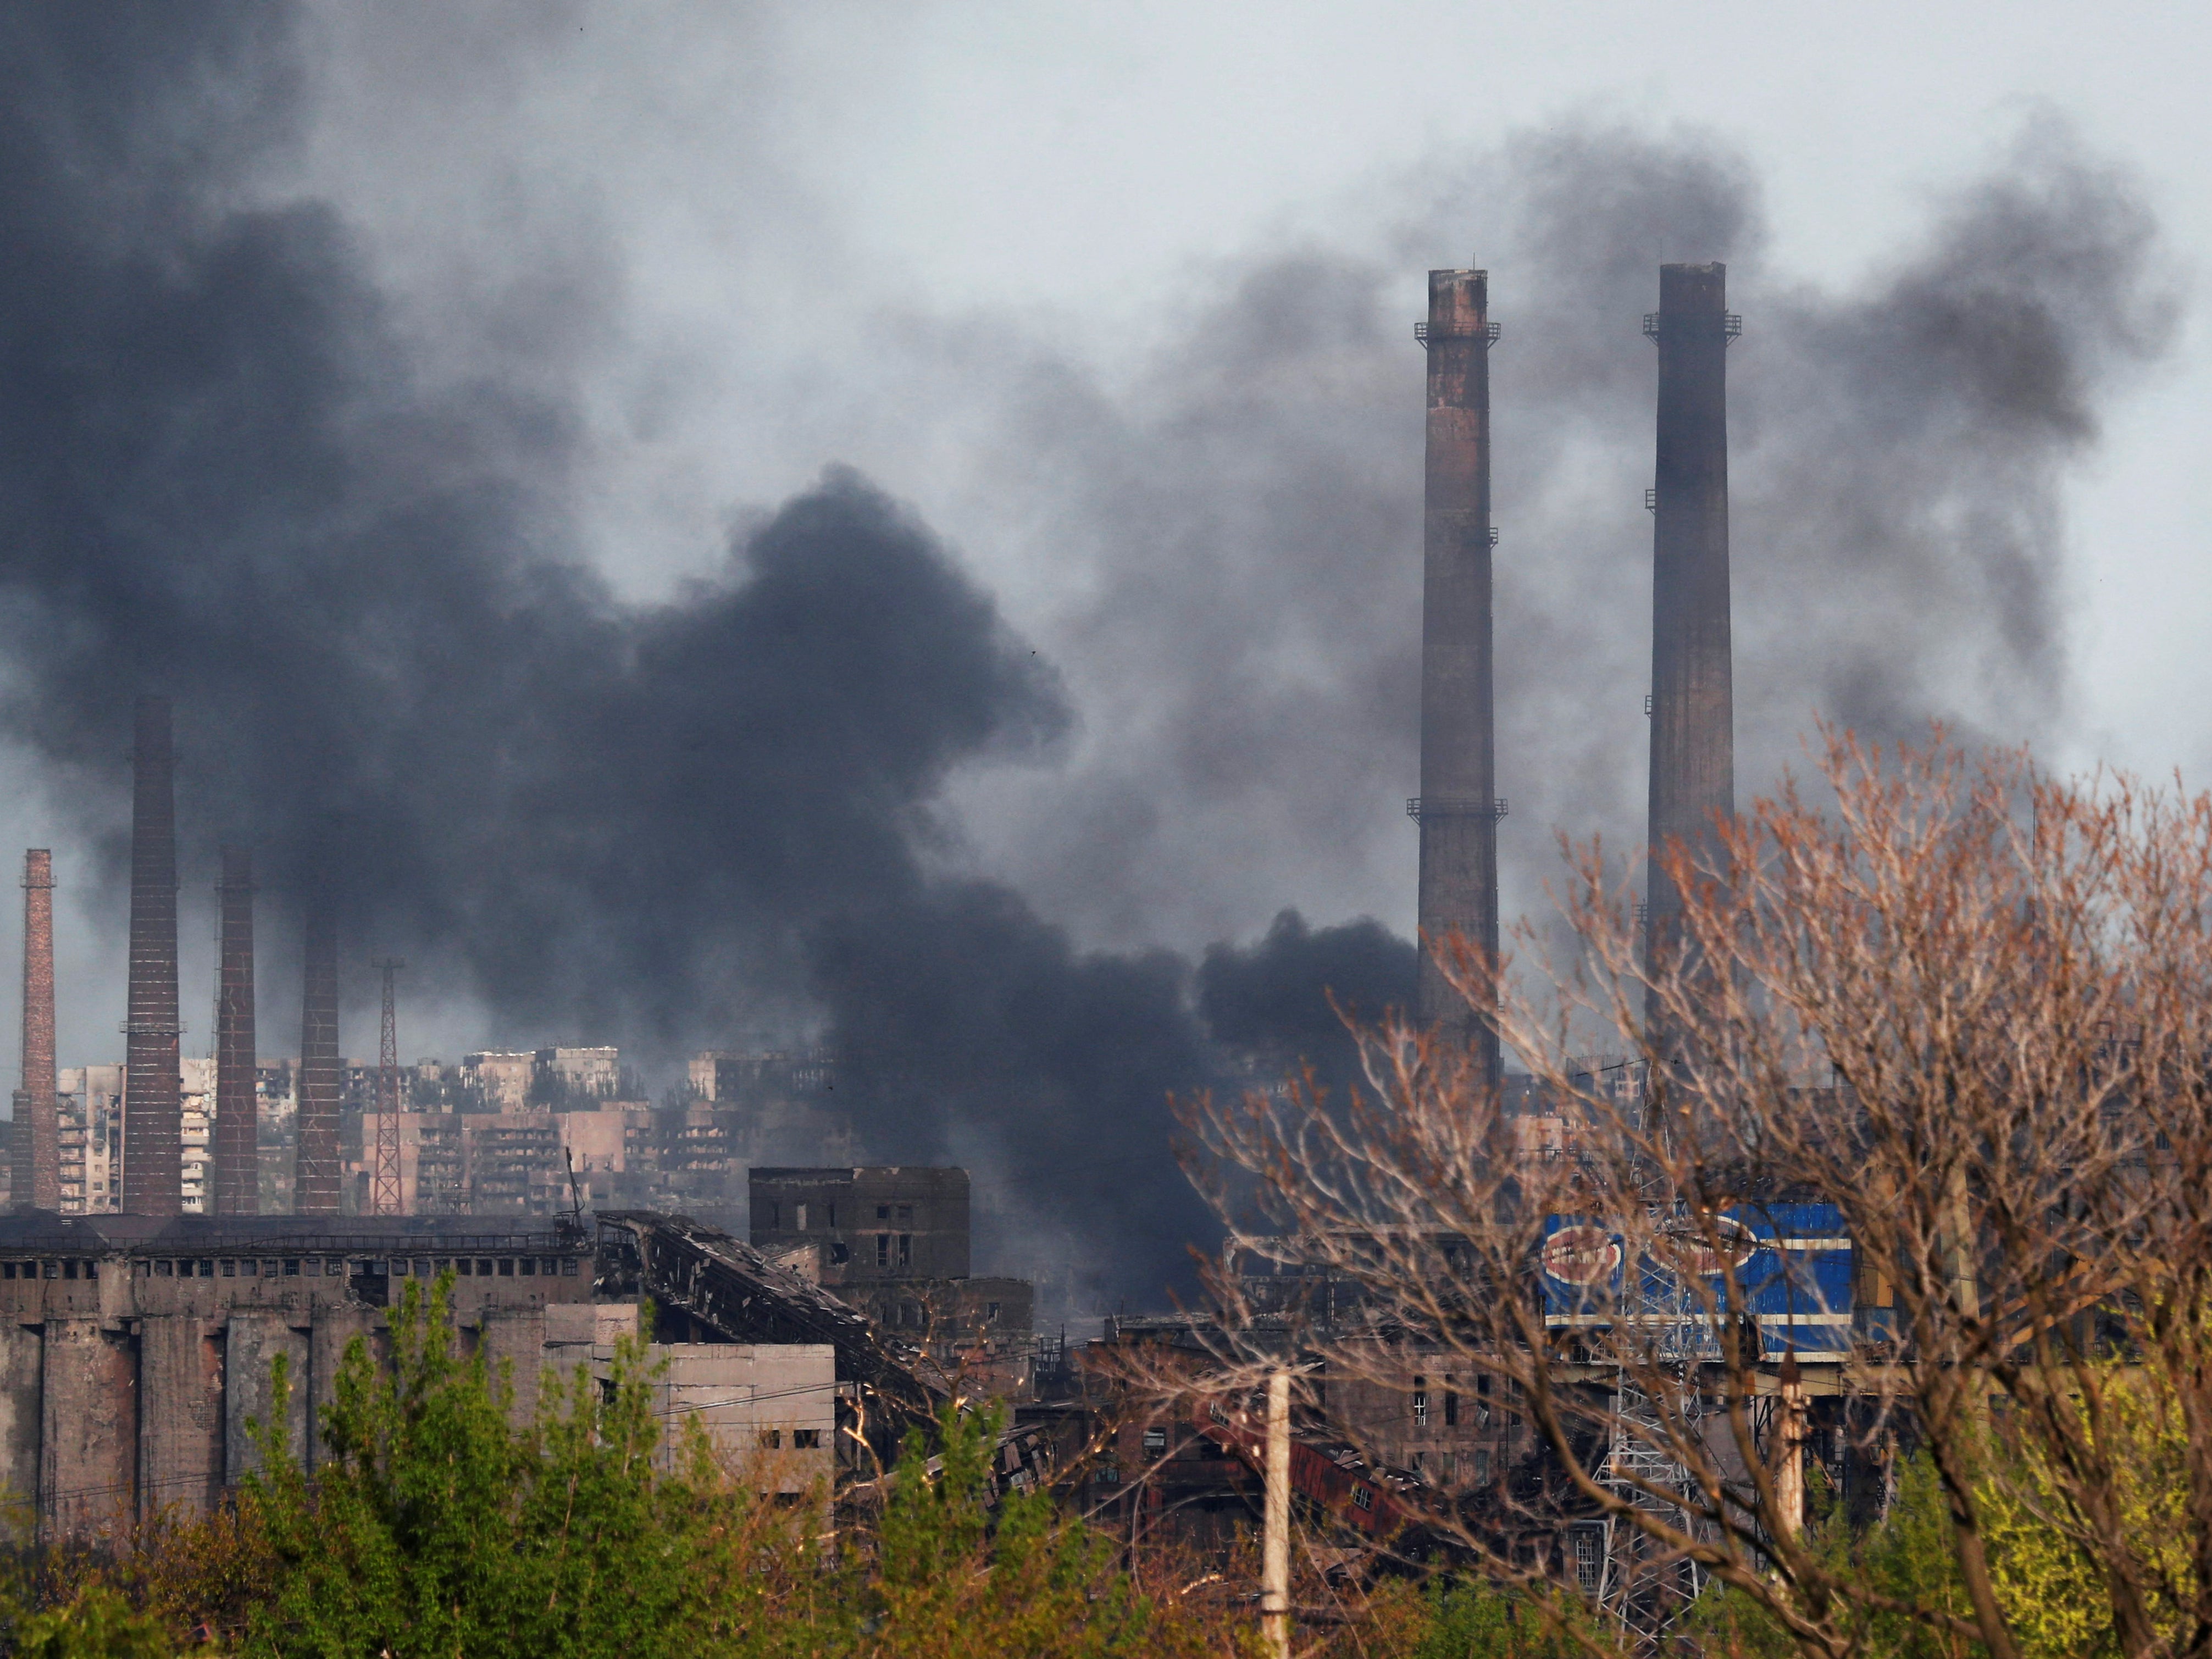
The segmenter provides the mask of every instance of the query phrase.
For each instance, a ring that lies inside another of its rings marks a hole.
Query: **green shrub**
[[[634,1337],[617,1343],[605,1391],[580,1368],[565,1381],[549,1377],[535,1425],[520,1431],[510,1425],[511,1379],[494,1374],[483,1352],[458,1358],[443,1279],[426,1299],[413,1283],[391,1318],[394,1364],[382,1370],[359,1339],[348,1348],[323,1425],[328,1455],[309,1480],[283,1441],[284,1377],[280,1358],[271,1427],[258,1430],[264,1472],[250,1479],[244,1496],[274,1561],[273,1591],[249,1613],[245,1652],[275,1656],[529,1656],[532,1659],[622,1654],[645,1659],[731,1650],[791,1574],[806,1571],[816,1526],[805,1516],[774,1510],[716,1466],[696,1424],[673,1460],[656,1459],[659,1438],[644,1345]]]

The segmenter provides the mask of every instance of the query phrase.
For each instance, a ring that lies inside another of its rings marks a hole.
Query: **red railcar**
[[[1335,1519],[1379,1542],[1392,1540],[1424,1522],[1419,1510],[1399,1494],[1417,1484],[1411,1476],[1376,1472],[1347,1447],[1316,1443],[1294,1437],[1290,1443],[1291,1490]],[[1196,1431],[1265,1474],[1267,1427],[1262,1415],[1217,1400],[1197,1404],[1190,1422]]]

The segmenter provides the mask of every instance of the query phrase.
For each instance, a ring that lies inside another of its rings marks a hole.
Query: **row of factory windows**
[[[202,1259],[141,1259],[137,1265],[140,1276],[173,1277],[243,1277],[343,1276],[349,1266],[360,1275],[428,1278],[449,1270],[459,1276],[578,1276],[578,1257],[523,1257],[487,1258],[343,1258],[339,1257]]]
[[[874,1237],[875,1265],[879,1268],[890,1268],[894,1264],[894,1246],[896,1249],[896,1266],[902,1270],[911,1268],[913,1234],[876,1234]],[[832,1266],[845,1266],[851,1260],[849,1246],[841,1241],[831,1241],[828,1246],[828,1260]]]
[[[348,1258],[138,1258],[135,1265],[137,1276],[170,1278],[342,1276],[347,1272]],[[355,1268],[363,1274],[426,1277],[451,1269],[459,1276],[578,1276],[578,1257],[523,1257],[485,1258],[406,1258],[354,1260]],[[88,1258],[0,1261],[0,1279],[97,1279],[97,1262]]]
[[[0,1261],[0,1279],[97,1279],[96,1262],[91,1260],[62,1259],[47,1259],[40,1261]]]
[[[810,1231],[810,1218],[817,1218],[823,1228],[834,1231],[837,1226],[837,1205],[832,1200],[816,1206],[804,1200],[793,1203],[793,1231]],[[875,1205],[875,1218],[879,1222],[896,1222],[898,1225],[912,1226],[914,1220],[915,1206],[911,1204]],[[770,1231],[781,1231],[782,1205],[779,1200],[768,1202],[767,1224]]]
[[[897,1328],[928,1328],[933,1322],[933,1314],[925,1304],[910,1301],[902,1301],[886,1309],[884,1317],[887,1322]],[[984,1303],[984,1317],[986,1323],[1000,1320],[1003,1304],[999,1300]]]

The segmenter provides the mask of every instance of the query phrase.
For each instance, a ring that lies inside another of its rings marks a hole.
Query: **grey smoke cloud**
[[[1201,939],[1252,932],[1286,892],[1325,915],[1370,912],[1408,925],[1414,839],[1395,809],[1414,784],[1421,380],[1410,272],[1469,258],[1487,266],[1504,338],[1492,355],[1500,786],[1513,811],[1500,833],[1506,915],[1540,906],[1559,830],[1641,844],[1649,650],[1652,350],[1638,330],[1663,261],[1723,258],[1747,331],[1730,362],[1739,798],[1771,785],[1819,716],[1892,738],[1943,719],[1967,733],[2049,743],[2067,731],[2062,488],[2108,407],[2171,342],[2179,304],[2154,220],[2130,176],[2042,116],[1981,176],[1955,187],[1853,288],[1835,291],[1772,268],[1754,166],[1717,138],[1588,124],[1547,132],[1401,182],[1419,210],[1367,236],[1224,264],[1184,331],[1115,390],[1048,354],[998,380],[1006,433],[991,478],[1091,579],[1082,600],[1031,626],[1053,643],[1085,723],[1073,763],[1050,779],[989,778],[993,858],[1047,908],[1095,938]]]
[[[733,504],[726,551],[699,548],[691,583],[638,599],[581,508],[611,446],[607,385],[626,384],[631,251],[596,210],[519,212],[477,261],[373,258],[345,205],[276,188],[323,118],[296,19],[279,9],[209,6],[0,19],[0,118],[15,161],[0,191],[0,644],[8,665],[0,723],[112,855],[121,848],[123,711],[141,688],[178,697],[188,865],[228,836],[259,847],[277,939],[311,848],[330,847],[354,936],[420,963],[422,982],[484,1008],[495,1042],[565,1031],[668,1055],[744,1030],[824,1030],[850,1057],[842,1091],[878,1157],[975,1156],[1012,1213],[1152,1293],[1203,1224],[1170,1158],[1166,1092],[1234,1079],[1223,1043],[1282,1058],[1334,1042],[1323,988],[1371,1009],[1404,994],[1410,951],[1373,922],[1316,927],[1279,912],[1406,922],[1412,887],[1422,368],[1409,330],[1423,268],[1480,257],[1507,333],[1494,361],[1505,912],[1534,904],[1557,826],[1636,840],[1643,780],[1651,364],[1637,327],[1662,259],[1725,258],[1747,330],[1734,371],[1741,793],[1770,778],[1815,709],[1889,732],[1940,714],[2004,736],[2045,735],[2064,719],[2058,488],[2108,406],[2172,326],[2155,227],[2129,179],[2048,124],[1946,204],[1859,292],[1838,295],[1770,268],[1753,165],[1715,139],[1579,124],[1392,182],[1406,214],[1220,262],[1139,361],[1106,369],[1054,343],[1048,319],[931,315],[884,289],[864,294],[856,344],[802,353],[818,385],[787,403],[823,462],[866,456],[779,505]],[[550,23],[479,12],[463,59],[498,64],[504,101]],[[775,398],[750,415],[762,443],[793,444]],[[281,955],[264,976],[270,1029],[289,1006]],[[638,445],[685,405],[643,398]]]

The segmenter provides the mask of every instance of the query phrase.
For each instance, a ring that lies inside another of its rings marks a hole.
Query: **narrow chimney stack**
[[[1419,1018],[1447,1048],[1468,1051],[1481,1079],[1495,1082],[1500,1061],[1494,1020],[1451,988],[1440,967],[1449,939],[1458,935],[1493,962],[1498,950],[1497,825],[1504,806],[1495,797],[1488,349],[1496,334],[1487,315],[1486,270],[1431,270],[1428,319],[1420,334],[1427,353],[1425,495],[1421,794],[1413,806],[1419,825],[1419,924],[1423,940],[1418,988]]]
[[[222,876],[218,889],[220,913],[213,1211],[222,1215],[253,1215],[258,1209],[258,1144],[253,928],[253,884],[251,849],[228,846],[222,849]]]
[[[166,697],[146,696],[137,700],[134,756],[134,808],[124,1137],[123,1210],[130,1213],[160,1216],[181,1213],[181,1101],[178,967],[177,892],[171,704]]]
[[[1663,963],[1679,931],[1680,898],[1657,862],[1662,848],[1675,842],[1696,856],[1710,856],[1717,822],[1733,814],[1733,732],[1725,353],[1741,323],[1726,311],[1724,264],[1662,264],[1658,311],[1644,320],[1658,353],[1651,688],[1646,963]]]
[[[338,1033],[337,952],[336,922],[325,893],[319,890],[311,898],[305,932],[303,1023],[298,1080],[294,1212],[300,1215],[337,1214],[340,1207],[339,1127],[341,1066]]]
[[[51,851],[27,849],[22,882],[25,896],[21,1088],[15,1094],[11,1198],[15,1209],[57,1212],[59,1206],[58,1152]]]

